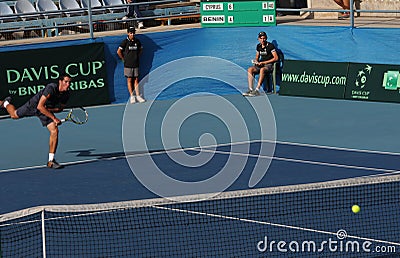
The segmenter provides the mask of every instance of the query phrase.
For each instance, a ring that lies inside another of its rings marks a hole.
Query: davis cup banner
[[[58,83],[58,77],[64,73],[68,73],[72,77],[71,92],[71,96],[67,106],[85,106],[105,104],[110,103],[109,92],[107,82],[103,43],[96,43],[91,44],[41,49],[16,51],[0,53],[0,98],[3,99],[8,96],[12,97],[13,103],[16,107],[20,106],[51,82]],[[0,114],[3,115],[7,113],[3,109]]]
[[[309,61],[285,60],[282,77],[281,85],[279,94],[284,95],[330,98],[340,99],[344,99],[345,90],[347,83],[348,63],[323,62]]]
[[[350,99],[372,101],[395,102],[400,102],[400,65],[394,65],[370,64],[355,63],[351,63],[349,68],[348,83],[346,90],[345,98]]]

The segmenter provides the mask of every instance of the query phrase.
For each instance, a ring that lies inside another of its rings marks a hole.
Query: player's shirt
[[[276,51],[275,46],[271,43],[267,42],[265,47],[262,47],[262,44],[260,43],[257,45],[256,50],[259,54],[259,60],[257,61],[261,62],[269,60],[273,58],[273,57],[272,53]]]
[[[47,101],[46,102],[46,107],[48,107],[52,108],[61,106],[66,104],[68,100],[70,95],[69,91],[64,92],[60,92],[59,89],[58,85],[55,83],[49,83],[45,88],[40,91],[30,99],[27,103],[29,109],[33,110],[37,110],[37,107],[40,99],[43,95],[48,97]]]
[[[124,67],[131,68],[135,68],[139,67],[139,58],[140,52],[142,48],[142,44],[141,44],[140,40],[135,37],[132,41],[128,37],[122,41],[119,47],[122,51],[124,56]]]

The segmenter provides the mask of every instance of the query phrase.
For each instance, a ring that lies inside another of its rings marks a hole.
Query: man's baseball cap
[[[259,38],[264,36],[267,37],[267,36],[266,32],[262,31],[260,32],[259,32],[258,36]]]
[[[135,27],[129,27],[127,30],[128,33],[135,33]]]

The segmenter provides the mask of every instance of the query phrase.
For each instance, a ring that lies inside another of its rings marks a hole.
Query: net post
[[[46,258],[46,245],[45,228],[45,209],[43,209],[41,213],[41,222],[42,238],[42,244],[43,258]]]

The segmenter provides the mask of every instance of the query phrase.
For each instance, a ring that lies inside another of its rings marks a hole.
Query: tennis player
[[[15,107],[11,102],[11,97],[7,97],[2,101],[0,101],[0,107],[5,108],[11,117],[11,118],[16,119],[33,116],[37,116],[41,122],[43,126],[46,126],[50,133],[49,146],[49,155],[47,165],[48,168],[59,169],[63,167],[55,159],[55,155],[58,143],[58,126],[62,122],[53,114],[63,111],[70,96],[69,89],[71,82],[71,77],[66,74],[59,76],[58,85],[55,83],[50,83],[35,95],[26,103],[17,109]]]

